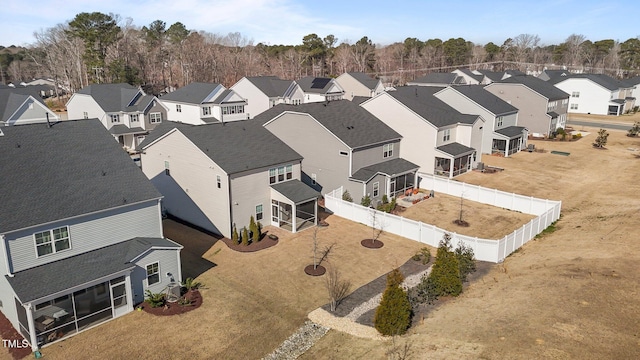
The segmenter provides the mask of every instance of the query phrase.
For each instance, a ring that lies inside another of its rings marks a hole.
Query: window
[[[317,176],[315,173],[312,173],[311,175],[312,185],[316,185],[317,184],[316,180]]]
[[[383,147],[383,158],[393,157],[393,144],[385,144]]]
[[[574,103],[573,102],[570,106],[570,109],[575,110],[579,109],[578,108],[578,104]]]
[[[344,151],[340,151],[339,154],[342,156],[348,156],[348,152]]]
[[[293,175],[293,165],[285,165],[287,166],[282,166],[275,168],[269,169],[269,183],[272,184],[283,181],[292,179]]]
[[[209,107],[203,107],[202,110],[203,116],[207,116],[211,114],[211,108]]]
[[[83,117],[84,119],[88,119],[88,112],[83,112]]]
[[[170,164],[169,161],[166,161],[164,162],[165,166],[165,175],[170,176],[170,167],[169,169]]]
[[[496,128],[501,128],[503,125],[503,117],[501,116],[496,119]]]
[[[255,212],[256,218],[255,216],[257,222],[263,219],[263,205],[261,204],[257,205],[256,206]]]
[[[563,99],[562,102],[563,106],[564,105],[568,104],[569,100],[567,99]]]
[[[68,226],[54,229],[34,234],[36,246],[37,254],[38,257],[66,250],[70,248],[70,240]]]
[[[113,123],[119,123],[120,121],[119,114],[111,114],[110,116],[112,124]]]
[[[176,112],[180,112],[179,113],[181,112],[181,106],[180,104],[176,104]]]
[[[131,122],[138,122],[139,120],[139,114],[131,114],[129,115],[130,121]]]
[[[445,131],[444,129],[443,136],[443,142],[446,142],[450,140],[450,134],[451,130],[450,129],[446,129]]]
[[[292,165],[287,165],[286,168],[286,179],[288,180],[292,179]]]
[[[216,179],[217,184],[217,188],[220,189],[221,187],[221,177],[218,175]]]
[[[278,170],[278,182],[280,182],[284,181],[285,177],[285,167],[280,167],[276,170]]]
[[[292,101],[293,105],[300,105],[301,103],[301,99],[293,99]]]
[[[272,184],[276,183],[276,170],[277,169],[273,168],[269,170],[269,183]]]
[[[34,106],[33,102],[30,102],[28,105],[28,107],[31,111],[34,107]]]
[[[242,105],[234,105],[230,106],[226,106],[222,107],[222,113],[223,115],[234,114],[240,114],[244,113],[244,106]]]
[[[373,182],[373,198],[378,197],[379,193],[379,182],[375,182],[374,184]]]
[[[157,112],[155,113],[150,113],[150,123],[161,123],[162,121],[162,113]]]
[[[159,264],[160,263],[156,262],[146,266],[147,280],[147,286],[151,286],[152,285],[160,282],[159,268]]]
[[[571,98],[572,97],[579,98],[580,94],[580,92],[572,92]]]

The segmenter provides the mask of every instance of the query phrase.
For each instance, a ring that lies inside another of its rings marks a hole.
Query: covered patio
[[[117,140],[123,147],[129,150],[135,150],[139,144],[143,141],[145,136],[149,133],[141,127],[130,128],[125,125],[121,124],[117,124],[109,129],[110,132]]]
[[[364,184],[364,194],[375,194],[372,183],[380,178],[384,178],[383,187],[377,196],[372,196],[372,200],[380,198],[384,195],[391,198],[404,194],[406,190],[415,188],[419,166],[411,162],[401,158],[394,159],[364,167],[355,172],[350,178],[350,180],[359,182]]]
[[[499,153],[506,157],[518,152],[526,147],[526,129],[523,127],[515,126],[511,126],[506,128],[500,129],[495,131],[492,146],[492,153]]]
[[[476,150],[467,146],[455,142],[435,148],[437,152],[443,156],[436,156],[435,160],[434,175],[443,176],[450,178],[457,176],[471,170],[472,162],[474,161]]]
[[[318,216],[317,201],[320,193],[298,180],[291,180],[284,182],[271,185],[271,225],[285,229],[294,233],[313,226],[317,225]]]

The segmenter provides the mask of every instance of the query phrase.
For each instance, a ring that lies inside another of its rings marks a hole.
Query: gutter
[[[1,246],[3,259],[5,260],[5,264],[7,275],[7,276],[12,277],[14,277],[14,275],[11,271],[9,264],[8,254],[6,248],[7,244],[6,242],[6,238],[4,234],[2,234],[1,236],[0,234],[0,239],[2,243]]]

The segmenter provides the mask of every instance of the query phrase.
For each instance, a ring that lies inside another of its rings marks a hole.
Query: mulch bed
[[[221,238],[221,242],[222,241],[232,250],[240,252],[254,252],[262,250],[277,245],[279,240],[273,240],[264,233],[261,240],[257,242],[253,242],[248,245],[239,244],[228,238]]]
[[[373,249],[378,249],[383,247],[384,245],[385,244],[381,241],[380,240],[372,241],[372,239],[365,239],[361,241],[361,245],[366,248]]]
[[[306,266],[304,270],[307,275],[314,276],[320,276],[325,274],[327,269],[323,266],[319,265],[317,265],[315,269],[313,264]]]
[[[191,305],[181,305],[177,302],[173,303],[166,303],[165,306],[162,306],[154,308],[149,305],[146,301],[142,303],[139,307],[141,307],[143,311],[158,316],[168,316],[172,315],[183,314],[194,310],[201,306],[203,300],[201,295],[198,290],[193,290],[183,295],[191,300]]]
[[[4,340],[11,340],[16,341],[21,346],[24,338],[12,325],[8,319],[0,311],[0,337]],[[30,346],[20,348],[16,347],[11,347],[7,350],[14,360],[21,359],[28,356],[33,352]]]

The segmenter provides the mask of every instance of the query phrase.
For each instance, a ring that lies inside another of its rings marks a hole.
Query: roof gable
[[[145,95],[143,91],[126,83],[120,83],[116,84],[93,84],[85,87],[77,93],[91,96],[102,109],[106,112],[115,112],[128,111],[128,108],[134,104],[138,100]]]
[[[484,86],[478,85],[465,85],[461,86],[449,87],[454,91],[458,92],[495,115],[499,115],[518,112],[518,109],[495,95],[484,89]]]
[[[190,104],[200,104],[211,101],[220,91],[224,90],[223,86],[217,83],[203,83],[195,82],[187,85],[163,96],[160,99],[164,101],[180,102]]]
[[[275,76],[258,76],[256,77],[245,77],[246,81],[247,80],[260,90],[263,93],[269,97],[284,97],[289,89],[293,81],[289,80],[282,80]]]
[[[371,90],[375,90],[380,82],[380,80],[378,79],[373,78],[367,74],[362,72],[347,72],[349,73],[345,73],[350,76],[367,88]]]
[[[504,83],[521,84],[527,87],[533,91],[552,101],[564,99],[568,98],[570,95],[567,93],[548,82],[532,76],[526,75],[522,76],[514,76],[510,77],[498,82],[499,83]]]

